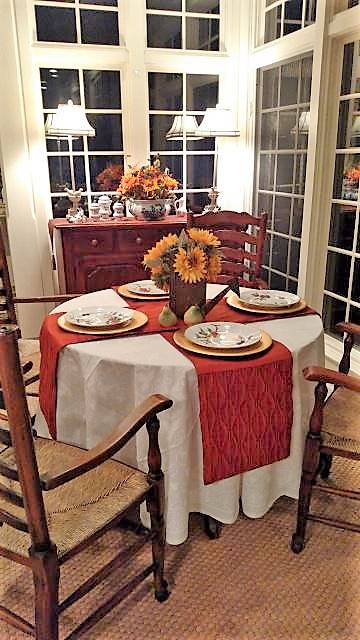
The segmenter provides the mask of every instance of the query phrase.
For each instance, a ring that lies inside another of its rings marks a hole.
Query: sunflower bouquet
[[[182,230],[179,236],[175,234],[169,234],[156,243],[144,256],[143,264],[151,271],[151,278],[157,286],[164,290],[168,291],[170,287],[170,278],[172,273],[177,274],[183,282],[193,284],[203,281],[215,281],[216,277],[221,271],[221,265],[220,240],[210,231],[198,228],[191,228],[186,230]]]

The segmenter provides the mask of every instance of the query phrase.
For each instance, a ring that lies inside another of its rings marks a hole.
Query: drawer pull
[[[99,243],[99,242],[96,238],[91,240],[91,245],[95,247],[97,247]]]
[[[135,241],[137,245],[141,245],[143,241],[141,237],[139,236],[138,236]]]

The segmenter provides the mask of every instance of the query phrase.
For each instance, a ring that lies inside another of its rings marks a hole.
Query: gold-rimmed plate
[[[133,292],[128,289],[128,285],[125,284],[118,287],[117,291],[122,297],[138,300],[163,300],[168,298],[168,294],[164,292],[164,294],[160,295],[145,295]]]
[[[59,327],[64,330],[73,333],[92,335],[114,335],[132,331],[133,330],[139,328],[148,322],[148,318],[145,313],[135,310],[132,319],[127,324],[116,327],[108,328],[97,328],[79,327],[70,323],[66,320],[65,315],[59,316],[57,322]]]
[[[265,351],[271,347],[272,343],[272,339],[270,335],[261,330],[261,339],[256,344],[246,347],[234,349],[223,349],[201,346],[192,342],[185,337],[183,329],[174,332],[173,338],[176,345],[190,352],[211,357],[221,357],[235,358],[256,355]]]
[[[271,309],[263,307],[254,307],[243,302],[236,294],[231,294],[226,300],[227,304],[231,307],[239,310],[251,313],[259,314],[280,315],[290,315],[297,312],[304,310],[307,306],[306,301],[302,299],[296,304],[290,307],[275,309]]]

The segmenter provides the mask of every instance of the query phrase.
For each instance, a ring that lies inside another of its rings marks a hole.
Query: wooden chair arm
[[[352,323],[345,322],[341,322],[335,325],[336,331],[349,333],[356,336],[360,336],[360,325],[359,325]]]
[[[155,394],[150,396],[138,406],[105,438],[94,447],[87,451],[83,451],[79,456],[79,461],[76,465],[70,466],[55,472],[42,474],[40,477],[41,486],[43,490],[51,490],[91,470],[110,458],[122,448],[138,431],[149,419],[153,415],[172,407],[173,401],[159,394]]]
[[[17,296],[13,298],[13,302],[17,304],[22,303],[60,303],[74,298],[79,297],[80,294],[59,294],[57,295],[44,296],[30,297],[17,297]]]
[[[322,382],[332,384],[350,389],[351,390],[360,392],[360,378],[321,367],[315,366],[311,366],[303,369],[303,374],[306,380],[311,381]]]

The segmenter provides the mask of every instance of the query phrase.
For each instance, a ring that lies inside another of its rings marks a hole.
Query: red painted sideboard
[[[179,233],[186,225],[186,219],[174,216],[157,221],[139,221],[132,218],[94,222],[88,221],[78,224],[69,223],[64,219],[49,220],[49,230],[52,238],[58,274],[60,293],[84,293],[107,288],[114,284],[120,284],[149,277],[142,264],[144,253],[166,234],[171,233]]]

